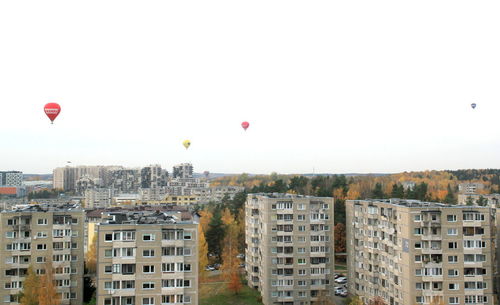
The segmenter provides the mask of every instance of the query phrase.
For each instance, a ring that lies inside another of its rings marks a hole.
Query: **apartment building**
[[[181,179],[193,178],[193,165],[190,163],[183,163],[181,164],[175,165],[173,168],[173,178],[183,178]]]
[[[22,284],[27,274],[27,270],[31,266],[38,275],[45,274],[47,262],[52,262],[57,291],[61,296],[61,304],[83,304],[84,246],[84,211],[77,205],[29,205],[21,208],[0,212],[1,225],[0,232],[0,300],[5,304],[19,304],[18,294],[22,289]]]
[[[198,259],[197,230],[199,222],[197,216],[188,212],[164,211],[124,211],[103,213],[104,221],[97,225],[98,258],[97,275],[97,305],[129,305],[198,304]]]
[[[248,285],[259,290],[265,305],[309,305],[323,294],[333,295],[334,272],[334,241],[333,237],[334,217],[334,198],[301,196],[286,194],[249,194],[245,206],[246,217],[245,221],[246,239],[246,266]]]
[[[0,186],[6,186],[21,187],[23,184],[23,173],[19,171],[0,171]]]
[[[496,232],[494,210],[488,207],[470,206],[458,206],[409,200],[391,199],[389,200],[347,200],[346,205],[346,222],[353,225],[347,225],[348,289],[350,293],[361,296],[365,301],[375,296],[381,296],[389,305],[424,304],[495,304],[493,288],[494,281],[495,241]]]

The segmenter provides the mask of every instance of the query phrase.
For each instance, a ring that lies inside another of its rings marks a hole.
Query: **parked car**
[[[243,254],[239,254],[235,257],[242,259],[246,258],[245,257],[245,255]]]
[[[336,282],[334,283],[338,283],[342,284],[347,283],[347,278],[345,277],[339,277],[334,280]]]
[[[343,287],[334,287],[335,291],[334,289],[335,295],[340,295],[345,292],[347,292],[347,290]]]
[[[347,297],[348,295],[348,294],[347,290],[344,290],[338,294],[342,297]]]
[[[213,271],[216,269],[211,265],[207,265],[205,269],[207,271]]]

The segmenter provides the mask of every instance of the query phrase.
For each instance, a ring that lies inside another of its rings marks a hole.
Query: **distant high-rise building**
[[[141,175],[140,184],[141,188],[156,188],[163,187],[167,185],[167,175],[166,171],[163,171],[160,165],[151,165],[141,169]]]
[[[23,184],[23,173],[20,171],[0,171],[0,186],[2,186],[21,187]]]
[[[140,170],[136,169],[117,169],[109,172],[107,180],[109,182],[105,185],[113,189],[119,193],[137,193],[140,185]]]
[[[246,264],[248,285],[259,290],[262,296],[262,301],[265,305],[286,304],[300,305],[313,304],[321,295],[333,296],[334,278],[334,239],[333,235],[334,221],[334,198],[320,197],[309,197],[285,194],[249,194],[245,206]]]
[[[495,304],[494,285],[497,275],[495,265],[495,241],[496,233],[494,209],[489,207],[449,205],[437,203],[429,203],[412,200],[389,199],[391,200],[346,200],[348,291],[359,296],[366,302],[376,296],[383,298],[386,304],[401,305],[414,304]]]
[[[77,182],[80,178],[85,177],[95,182],[98,186],[103,187],[108,183],[109,179],[109,172],[116,169],[121,167],[113,166],[79,166],[73,167],[68,166],[64,167],[60,167],[53,170],[53,187],[57,189],[61,189],[65,191],[71,190],[75,190],[77,186]]]
[[[183,179],[188,178],[192,178],[193,176],[193,167],[191,163],[183,163],[181,164],[175,165],[173,168],[173,178],[181,178]]]

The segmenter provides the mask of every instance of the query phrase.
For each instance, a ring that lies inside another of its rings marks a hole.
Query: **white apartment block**
[[[60,205],[56,206],[44,205],[28,205],[21,208],[0,212],[0,219],[1,224],[0,233],[0,301],[4,304],[19,304],[19,294],[22,290],[22,284],[26,277],[28,268],[32,266],[35,272],[40,275],[50,271],[45,269],[47,262],[52,262],[57,292],[61,295],[61,304],[65,305],[72,304],[79,305],[83,303],[84,245],[84,211],[77,205]]]
[[[334,271],[334,241],[333,236],[334,220],[334,198],[301,196],[286,194],[249,194],[245,206],[246,217],[245,221],[246,243],[246,266],[248,285],[259,290],[265,305],[310,305],[322,294],[333,295]]]
[[[488,207],[447,205],[438,203],[429,203],[412,200],[389,199],[391,200],[346,200],[346,218],[347,228],[348,289],[351,294],[359,295],[365,302],[376,296],[382,297],[388,305],[439,304],[451,305],[466,304],[496,304],[493,290],[495,275],[495,241],[496,231],[494,210]]]
[[[184,212],[137,211],[139,212],[112,212],[105,215],[106,220],[98,225],[98,227],[97,305],[131,305],[198,304],[198,220],[196,215]]]

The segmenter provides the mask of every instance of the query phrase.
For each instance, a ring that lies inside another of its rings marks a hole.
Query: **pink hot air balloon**
[[[44,106],[44,111],[45,113],[51,121],[52,125],[53,123],[53,122],[59,114],[61,110],[61,107],[56,103],[49,103]]]
[[[246,131],[249,126],[249,123],[246,121],[245,121],[241,123],[242,128]]]

